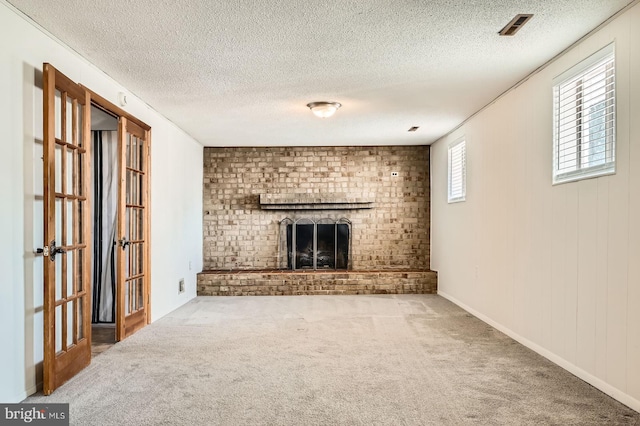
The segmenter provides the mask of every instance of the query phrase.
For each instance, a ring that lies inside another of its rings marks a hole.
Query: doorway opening
[[[108,349],[116,343],[116,299],[117,261],[116,252],[117,236],[118,180],[119,176],[118,163],[118,117],[92,105],[91,110],[91,182],[93,239],[91,313],[92,339],[92,356],[96,356]]]

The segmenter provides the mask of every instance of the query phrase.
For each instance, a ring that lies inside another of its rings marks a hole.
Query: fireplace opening
[[[295,222],[287,218],[281,222],[286,230],[286,250],[287,256],[286,269],[295,270],[309,269],[314,270],[345,270],[349,269],[351,223],[345,219],[338,220],[324,219],[317,221],[309,219],[301,219]]]

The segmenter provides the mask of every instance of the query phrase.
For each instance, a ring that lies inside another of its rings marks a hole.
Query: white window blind
[[[554,80],[554,153],[553,182],[557,183],[608,174],[615,172],[615,64],[614,47],[612,43]]]
[[[463,201],[465,200],[466,192],[466,147],[465,140],[461,139],[450,145],[448,151],[448,203]]]

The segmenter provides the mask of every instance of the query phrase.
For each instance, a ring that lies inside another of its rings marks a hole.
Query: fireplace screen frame
[[[329,218],[316,219],[312,218],[306,218],[292,219],[288,217],[280,221],[279,269],[304,271],[308,270],[351,270],[352,236],[352,222],[346,218],[335,219]],[[323,261],[318,259],[319,252],[318,247],[318,241],[319,229],[323,228],[322,233],[327,232],[326,226],[333,226],[334,237],[333,242],[333,267],[322,266]],[[310,250],[312,258],[312,263],[306,262],[301,262],[299,251],[297,248],[299,239],[303,233],[308,233],[312,231],[312,240]],[[348,238],[345,254],[344,245],[340,243],[339,234],[344,236],[345,232]],[[338,261],[339,255],[346,256],[346,260]]]

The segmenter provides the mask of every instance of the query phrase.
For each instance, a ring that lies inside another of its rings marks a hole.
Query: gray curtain
[[[94,248],[93,253],[93,289],[92,296],[93,300],[92,323],[115,323],[115,312],[116,260],[115,243],[117,239],[116,232],[118,175],[117,164],[117,131],[92,131],[93,145],[93,223]]]

